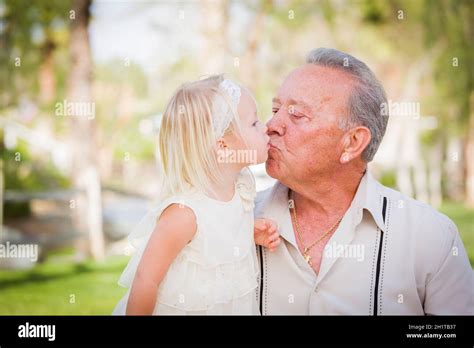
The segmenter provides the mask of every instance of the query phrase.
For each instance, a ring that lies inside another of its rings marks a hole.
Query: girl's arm
[[[178,254],[186,244],[192,240],[197,228],[195,215],[191,209],[182,205],[172,204],[165,209],[159,218],[154,231],[151,236],[145,249],[137,269],[129,297],[126,312],[127,315],[151,315],[155,307],[156,303],[157,291],[160,283],[166,274],[169,267]]]

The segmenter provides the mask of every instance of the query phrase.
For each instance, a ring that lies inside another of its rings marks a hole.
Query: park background
[[[0,0],[0,196],[0,243],[38,244],[40,253],[38,262],[21,259],[0,259],[0,314],[109,314],[125,291],[116,283],[131,253],[125,238],[156,197],[157,183],[155,148],[161,113],[173,90],[182,83],[209,74],[223,72],[250,88],[256,96],[261,121],[267,121],[271,115],[271,99],[287,74],[303,62],[309,50],[319,47],[332,47],[349,53],[367,63],[381,80],[393,105],[412,105],[416,108],[392,116],[383,143],[370,169],[382,183],[432,205],[449,216],[457,224],[472,265],[474,261],[474,96],[473,2],[468,0],[360,0],[308,1],[276,0],[208,1]],[[259,190],[273,184],[261,165],[253,168]],[[93,113],[67,112],[69,102],[92,106]]]

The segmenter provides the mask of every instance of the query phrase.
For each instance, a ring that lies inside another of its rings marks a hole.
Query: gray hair
[[[367,127],[371,133],[371,140],[362,154],[363,161],[369,162],[372,160],[383,138],[388,122],[388,115],[382,115],[381,110],[382,106],[387,104],[387,98],[383,87],[374,74],[365,63],[346,53],[334,49],[322,48],[311,50],[308,55],[306,61],[307,63],[334,68],[348,73],[356,79],[357,83],[354,88],[348,102],[349,117],[347,122],[339,127],[345,131],[352,127],[359,125]]]

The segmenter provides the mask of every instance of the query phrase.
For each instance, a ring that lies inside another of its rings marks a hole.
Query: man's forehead
[[[341,93],[344,94],[352,88],[354,80],[350,75],[343,71],[332,67],[321,66],[314,64],[306,64],[297,68],[291,72],[280,87],[273,101],[278,103],[288,102],[288,98],[296,102],[311,104],[316,99],[330,97]]]
[[[282,87],[287,84],[294,84],[294,83],[306,85],[314,85],[314,87],[318,87],[318,85],[330,83],[333,84],[346,84],[353,81],[354,79],[349,73],[339,68],[312,64],[307,63],[295,69],[288,75],[283,84]]]

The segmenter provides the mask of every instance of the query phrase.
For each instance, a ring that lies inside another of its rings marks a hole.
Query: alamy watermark
[[[396,101],[388,100],[388,102],[380,104],[380,111],[382,116],[399,117],[409,117],[415,119],[420,119],[420,103],[412,101]]]
[[[241,149],[237,150],[224,148],[226,149],[221,149],[217,151],[217,159],[218,163],[240,163],[253,164],[257,164],[257,151],[255,150]]]
[[[55,112],[56,116],[85,117],[90,120],[95,118],[95,102],[72,102],[65,100],[61,102],[57,102],[55,105]]]
[[[19,325],[18,330],[18,338],[45,338],[49,341],[55,341],[56,333],[56,326],[53,324],[48,325],[46,324],[43,325],[31,324],[27,321],[24,325]]]
[[[0,243],[0,258],[21,258],[28,259],[32,262],[36,262],[38,259],[38,244],[13,244],[7,241],[6,243]]]
[[[360,262],[365,259],[365,244],[341,244],[334,242],[330,244],[327,244],[324,249],[324,253],[325,257],[330,258],[353,258]]]

